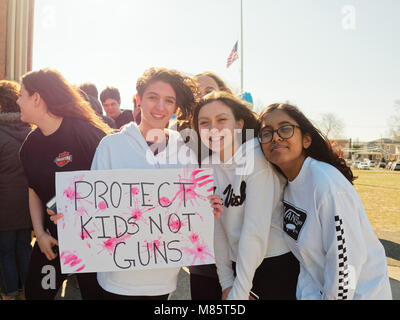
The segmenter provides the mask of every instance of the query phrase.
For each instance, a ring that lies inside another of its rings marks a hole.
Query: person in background
[[[79,88],[85,92],[86,92],[86,94],[93,97],[98,100],[99,99],[98,94],[98,90],[95,84],[90,82],[86,82],[79,85]]]
[[[2,80],[0,83],[0,287],[3,300],[15,300],[20,294],[19,289],[25,282],[28,270],[32,248],[30,243],[32,226],[29,213],[28,198],[28,185],[19,157],[19,150],[26,137],[31,130],[29,125],[21,121],[21,114],[18,105],[16,104],[21,86],[16,82],[12,81]]]
[[[113,119],[107,115],[104,115],[102,106],[98,99],[98,91],[96,86],[92,83],[85,83],[80,85],[78,89],[81,89],[80,93],[84,99],[90,103],[91,107],[95,110],[96,114],[100,116],[103,120],[110,128],[117,129],[116,126],[114,119]]]
[[[288,181],[284,194],[284,204],[283,227],[287,245],[300,262],[300,272],[297,287],[296,299],[311,299],[315,300],[328,299],[348,300],[353,299],[392,299],[384,248],[374,233],[360,199],[352,183],[354,179],[351,169],[347,165],[344,159],[340,158],[333,149],[328,139],[323,136],[297,107],[287,104],[276,103],[267,107],[259,114],[259,140],[265,157],[281,171]]]
[[[192,77],[198,82],[200,89],[200,97],[204,97],[207,94],[213,91],[224,91],[233,94],[232,90],[231,90],[219,76],[214,73],[210,72],[203,72],[196,75]]]
[[[201,99],[195,110],[193,121],[194,127],[201,139],[213,152],[211,156],[202,161],[202,166],[214,168],[215,194],[223,198],[224,212],[219,219],[215,220],[214,245],[217,270],[220,286],[217,286],[215,279],[203,277],[191,277],[197,282],[190,284],[198,290],[204,290],[202,294],[198,293],[198,297],[217,297],[222,289],[222,299],[249,299],[250,297],[263,300],[277,299],[284,300],[295,299],[297,279],[299,272],[299,263],[290,251],[285,241],[282,226],[282,199],[285,180],[264,157],[257,139],[257,116],[250,108],[248,104],[232,94],[222,91],[213,91]]]
[[[20,158],[28,183],[28,193],[30,213],[36,240],[32,253],[25,287],[26,299],[53,299],[67,275],[61,274],[56,227],[50,221],[45,209],[45,204],[55,196],[55,172],[89,170],[97,145],[104,136],[113,131],[96,114],[89,103],[85,102],[74,87],[68,83],[60,73],[53,69],[47,68],[25,74],[21,79],[22,83],[19,97],[17,101],[21,111],[21,120],[26,123],[33,124],[37,126],[26,138],[20,150]],[[101,290],[97,282],[95,273],[77,274],[79,285],[83,299],[97,299]],[[51,285],[43,286],[43,277],[51,273],[55,278]],[[44,266],[47,271],[43,273]]]
[[[121,102],[120,93],[118,89],[114,87],[107,87],[101,92],[100,96],[100,100],[107,115],[113,119],[116,124],[116,128],[119,129],[126,124],[127,124],[134,120],[133,116],[133,112],[130,110],[121,110],[120,108]]]
[[[141,113],[139,105],[140,103],[140,99],[138,94],[135,94],[132,99],[133,105],[133,114],[134,122],[138,125],[140,124],[141,120]]]

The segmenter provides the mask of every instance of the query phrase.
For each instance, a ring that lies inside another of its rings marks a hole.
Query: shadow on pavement
[[[182,269],[178,276],[178,286],[176,291],[170,296],[170,300],[190,300],[190,293],[189,274]],[[79,287],[76,280],[75,275],[69,276],[65,287],[61,297],[62,288],[56,298],[56,300],[80,300],[81,298]],[[385,249],[387,259],[388,258],[396,260],[396,268],[398,260],[399,264],[400,269],[400,244],[392,241],[383,239],[379,239],[384,247]],[[393,300],[400,300],[400,282],[396,279],[390,278],[390,283],[392,291]]]
[[[384,246],[386,254],[386,257],[391,258],[396,260],[400,260],[400,244],[388,240],[380,239],[379,239],[383,246]]]
[[[394,279],[390,278],[390,282],[392,293],[393,300],[400,300],[400,281],[398,281]]]

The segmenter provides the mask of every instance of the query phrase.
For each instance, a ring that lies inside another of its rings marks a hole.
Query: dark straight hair
[[[298,108],[292,105],[275,103],[277,104],[272,104],[265,108],[260,114],[258,120],[260,127],[264,119],[273,111],[280,110],[284,112],[294,120],[297,122],[303,135],[308,134],[312,140],[310,147],[304,150],[306,157],[309,156],[317,160],[330,164],[338,169],[352,185],[355,178],[351,170],[347,165],[344,159],[340,157],[332,147],[331,143],[312,123]]]

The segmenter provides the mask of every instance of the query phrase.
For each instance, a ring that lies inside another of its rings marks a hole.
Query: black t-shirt
[[[105,136],[104,132],[86,121],[70,118],[64,118],[59,128],[52,135],[44,136],[38,127],[28,135],[20,150],[20,157],[28,182],[29,187],[34,190],[42,202],[44,209],[47,202],[55,196],[55,173],[58,172],[82,170],[90,170],[93,157],[100,140]],[[45,225],[50,231],[53,236],[57,236],[55,225],[49,219],[47,212],[45,212]]]
[[[116,127],[118,129],[119,129],[124,125],[132,121],[134,121],[133,114],[131,110],[121,110],[121,112],[119,116],[115,119]]]

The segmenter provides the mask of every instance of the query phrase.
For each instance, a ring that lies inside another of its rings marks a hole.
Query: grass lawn
[[[372,227],[376,230],[387,231],[400,232],[400,171],[374,170],[362,170],[352,169],[354,175],[359,177],[354,181],[354,185],[362,201]]]

